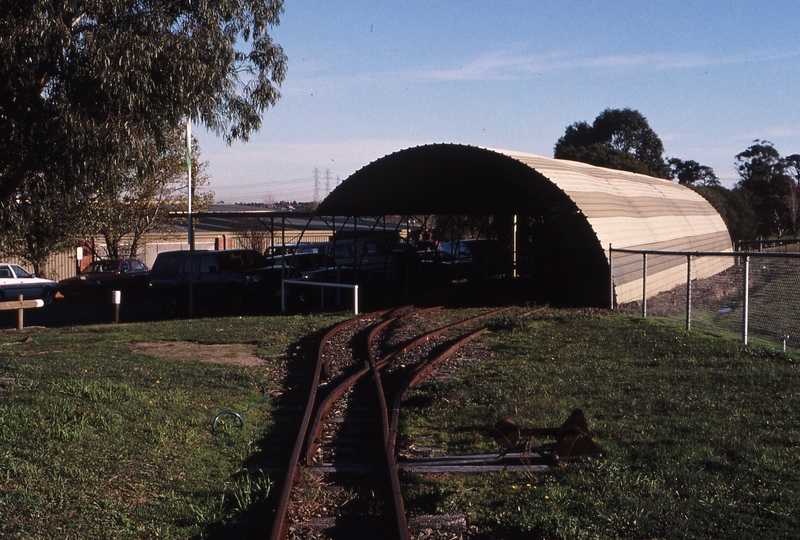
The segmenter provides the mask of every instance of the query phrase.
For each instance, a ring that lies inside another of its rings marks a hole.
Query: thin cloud
[[[497,51],[481,55],[458,67],[434,70],[423,70],[414,72],[418,78],[442,81],[493,80],[514,79],[549,72],[578,69],[591,69],[613,71],[644,70],[648,71],[693,68],[698,67],[769,61],[798,57],[800,52],[775,53],[765,52],[751,52],[719,58],[693,53],[668,54],[664,53],[626,55],[584,56],[567,53],[556,53],[544,55],[520,54],[514,51]]]
[[[657,53],[595,56],[571,52],[558,52],[543,54],[530,54],[518,49],[486,52],[452,67],[387,71],[367,71],[345,75],[329,72],[319,66],[287,80],[280,89],[284,95],[310,95],[334,91],[357,86],[405,83],[422,82],[446,82],[530,79],[535,76],[554,72],[576,70],[590,70],[620,73],[639,71],[664,71],[784,60],[800,57],[800,51],[777,52],[773,51],[749,51],[720,57],[696,53]]]
[[[800,125],[795,127],[774,127],[765,129],[760,137],[756,136],[751,137],[754,139],[760,138],[765,139],[792,137],[800,136]]]

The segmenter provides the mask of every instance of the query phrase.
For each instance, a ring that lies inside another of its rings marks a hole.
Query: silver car
[[[27,271],[22,267],[16,264],[8,263],[0,263],[0,301],[9,300],[16,300],[19,295],[23,295],[23,299],[42,299],[46,305],[50,305],[53,300],[57,285],[55,281],[37,277]]]

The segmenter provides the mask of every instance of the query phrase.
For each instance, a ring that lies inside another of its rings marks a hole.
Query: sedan
[[[95,261],[78,275],[58,282],[58,290],[65,298],[70,299],[84,298],[91,299],[109,299],[111,291],[118,290],[125,294],[145,294],[148,289],[148,283],[150,272],[147,266],[137,259],[126,258],[124,259],[109,259]]]
[[[37,277],[29,272],[19,265],[10,263],[0,263],[0,301],[5,300],[16,300],[19,295],[23,295],[23,299],[42,299],[47,306],[51,304],[55,293],[57,285],[55,281]]]

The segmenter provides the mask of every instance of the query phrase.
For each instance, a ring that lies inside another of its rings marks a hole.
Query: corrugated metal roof
[[[410,148],[380,158],[350,176],[319,205],[318,214],[346,216],[411,215],[539,215],[584,216],[584,225],[573,223],[569,226],[569,244],[589,254],[586,259],[596,261],[600,251],[606,258],[609,244],[616,248],[731,251],[731,241],[725,224],[714,208],[696,192],[669,180],[520,152],[452,144],[436,144]],[[636,267],[628,255],[620,256],[620,271],[615,257],[614,281],[618,302],[637,299],[636,285],[641,283],[641,272],[622,275],[621,269]],[[666,265],[662,278],[647,276],[651,294],[672,288],[681,277],[674,265]],[[696,277],[707,277],[728,267],[731,262],[705,259],[692,266]]]

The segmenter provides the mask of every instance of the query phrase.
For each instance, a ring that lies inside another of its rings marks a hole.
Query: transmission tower
[[[314,167],[313,171],[314,183],[313,202],[319,202],[320,176],[320,172],[318,168]]]
[[[332,173],[331,173],[330,169],[326,168],[325,173],[325,194],[326,196],[330,193],[331,189],[331,185],[330,187]]]

